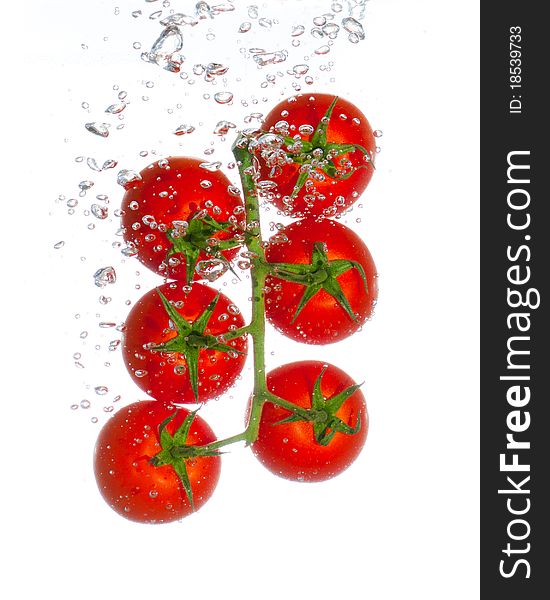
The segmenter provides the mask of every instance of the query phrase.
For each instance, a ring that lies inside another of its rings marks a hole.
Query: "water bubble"
[[[240,26],[238,32],[241,33],[245,33],[251,30],[252,24],[249,22],[242,22]]]
[[[365,33],[362,24],[358,21],[352,17],[347,17],[342,20],[342,25],[347,32],[357,37],[358,39],[357,41],[365,39]]]
[[[253,59],[259,66],[263,66],[280,63],[286,61],[288,53],[285,49],[280,51],[272,52],[267,52],[263,51],[254,54]]]
[[[200,167],[210,172],[214,172],[220,169],[222,165],[223,164],[219,161],[215,162],[206,162],[200,163]],[[201,184],[202,186],[202,181]]]
[[[97,270],[94,274],[94,282],[96,286],[102,288],[110,284],[114,284],[116,281],[116,274],[115,270],[112,266],[108,266]]]
[[[174,134],[178,136],[189,134],[195,131],[195,127],[191,125],[183,124],[182,123],[174,132]]]
[[[382,138],[383,132],[380,130],[375,130],[373,133],[374,137],[380,138],[381,136]]]
[[[324,45],[314,50],[315,54],[320,55],[324,55],[330,52],[330,48],[328,45]]]
[[[106,395],[108,392],[109,391],[107,387],[105,386],[98,386],[94,388],[95,393],[98,395]]]
[[[219,92],[214,95],[214,97],[215,101],[220,104],[226,104],[230,103],[233,99],[233,93],[229,92]]]
[[[107,218],[108,214],[108,209],[97,204],[92,204],[91,207],[91,211],[94,216],[98,219],[102,220]]]
[[[306,74],[309,70],[309,66],[305,64],[298,64],[300,65],[295,65],[293,68],[293,73],[297,76],[301,76]]]
[[[297,37],[301,35],[305,32],[305,27],[301,25],[297,25],[299,26],[294,26],[292,29],[291,35],[294,37]]]
[[[116,160],[112,159],[107,159],[103,164],[101,168],[102,171],[106,170],[111,169],[117,166],[118,162]]]
[[[258,6],[256,5],[252,5],[248,7],[248,16],[252,19],[257,19],[258,17]]]
[[[259,24],[263,27],[269,29],[272,27],[273,23],[272,19],[262,18],[259,20]]]
[[[60,241],[53,245],[54,249],[61,249],[65,244],[65,242],[64,241]]]
[[[135,182],[142,181],[141,175],[132,170],[120,170],[117,175],[117,183],[123,187],[126,188]]]
[[[145,53],[141,56],[145,61],[154,63],[168,70],[175,72],[179,72],[179,67],[183,61],[183,57],[179,53],[183,46],[183,37],[179,28],[177,25],[168,25],[154,43],[149,53]]]
[[[109,133],[109,129],[110,125],[107,123],[90,122],[85,124],[85,128],[92,133],[101,137],[108,137]]]
[[[88,167],[92,170],[100,173],[101,169],[94,158],[92,158],[88,157],[86,162]]]
[[[327,21],[326,17],[322,16],[317,16],[319,17],[315,17],[313,20],[314,25],[321,27],[325,25]]]
[[[166,27],[174,25],[179,26],[186,25],[190,26],[194,26],[198,24],[198,22],[195,17],[187,15],[180,13],[175,13],[171,15],[160,21],[160,24]]]
[[[195,271],[210,282],[214,281],[224,274],[229,269],[229,264],[226,260],[218,259],[210,259],[199,261],[196,266]]]
[[[114,104],[110,105],[105,111],[106,113],[113,114],[119,114],[127,107],[126,103],[122,102],[123,103]]]
[[[80,402],[80,407],[84,409],[86,409],[90,408],[91,404],[92,403],[88,400],[85,399]]]
[[[94,186],[94,182],[88,180],[84,180],[84,181],[79,182],[78,186],[80,189],[80,190],[84,192],[90,189]]]
[[[235,129],[236,127],[237,126],[233,123],[225,120],[222,120],[217,123],[215,128],[213,132],[215,135],[222,136],[226,135],[229,131],[229,129]]]

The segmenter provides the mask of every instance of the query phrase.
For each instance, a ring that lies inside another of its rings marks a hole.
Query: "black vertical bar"
[[[550,496],[550,396],[548,382],[550,378],[550,330],[548,323],[550,260],[550,210],[550,151],[549,103],[547,92],[550,32],[546,24],[545,3],[525,0],[491,2],[484,0],[481,12],[481,361],[481,598],[527,600],[546,597],[550,572],[549,528]]]

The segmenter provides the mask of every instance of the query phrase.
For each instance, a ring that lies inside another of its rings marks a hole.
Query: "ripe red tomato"
[[[335,366],[318,361],[302,361],[281,366],[267,374],[267,387],[273,394],[303,409],[315,409],[319,418],[317,427],[323,428],[321,413],[330,407],[331,401],[341,402],[335,413],[340,431],[329,433],[324,439],[330,438],[327,443],[318,443],[313,421],[289,420],[293,413],[268,401],[263,407],[258,438],[251,446],[254,454],[267,469],[281,477],[297,481],[322,481],[336,476],[348,467],[358,456],[366,440],[368,427],[368,416],[364,397],[353,380],[344,372]],[[331,411],[326,410],[324,416],[326,425]]]
[[[269,190],[266,195],[283,213],[296,218],[307,216],[333,216],[344,211],[355,202],[366,188],[373,175],[376,146],[375,138],[369,122],[356,106],[345,99],[326,94],[300,94],[280,102],[267,116],[261,130],[270,134],[259,139],[257,153],[260,157],[260,173],[263,187]],[[328,122],[322,122],[336,99]],[[270,182],[277,185],[270,190]],[[325,129],[318,135],[319,127]],[[295,190],[297,183],[300,187],[299,191]]]
[[[134,306],[127,317],[123,339],[123,359],[132,378],[141,389],[154,398],[180,404],[206,401],[222,394],[232,385],[243,368],[246,356],[247,342],[244,336],[226,342],[220,336],[244,326],[244,320],[237,306],[226,296],[204,285],[197,283],[192,284],[190,292],[181,282],[170,282],[146,293]]]
[[[159,425],[169,417],[174,417],[165,427],[166,431],[174,439],[174,434],[192,414],[183,408],[177,411],[173,405],[156,401],[140,401],[119,410],[102,428],[96,444],[94,462],[95,477],[100,491],[106,502],[119,514],[131,520],[146,523],[165,523],[180,519],[199,509],[211,496],[219,479],[221,460],[219,456],[197,456],[183,461],[190,488],[193,506],[175,467],[170,463],[155,467],[150,461],[163,449],[159,433]],[[206,422],[199,415],[194,415],[184,442],[189,446],[202,446],[216,441],[216,437]]]
[[[243,219],[244,207],[238,191],[222,172],[209,170],[200,166],[208,164],[201,160],[185,157],[169,157],[150,165],[140,172],[141,179],[128,184],[122,203],[122,222],[124,239],[135,252],[142,263],[164,277],[187,281],[213,278],[216,272],[224,269],[220,259],[226,264],[238,253],[238,248],[221,249],[220,244],[234,237],[234,227],[229,231],[219,231],[219,223],[239,222]],[[204,260],[215,260],[210,270],[206,268],[207,276],[196,272],[195,265]],[[176,245],[184,238],[188,243],[186,249],[187,253]],[[209,220],[208,224],[199,223],[200,219]]]
[[[309,287],[294,281],[282,279],[284,269],[279,269],[279,276],[268,276],[266,280],[266,315],[270,322],[283,334],[298,341],[311,344],[325,344],[342,340],[357,331],[372,314],[378,295],[376,266],[368,249],[359,236],[343,225],[330,219],[316,221],[309,219],[292,223],[274,236],[265,252],[269,263],[289,263],[295,265],[310,265],[311,278],[320,282]],[[325,247],[329,266],[320,264],[321,257],[315,248]],[[303,305],[303,298],[317,289],[316,293]],[[352,261],[355,265],[342,272],[347,265],[342,261]],[[324,279],[327,270],[334,275]],[[345,299],[338,294],[338,285]],[[347,309],[345,300],[349,302]]]

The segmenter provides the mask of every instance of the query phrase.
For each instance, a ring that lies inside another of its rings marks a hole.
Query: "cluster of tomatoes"
[[[375,138],[368,122],[354,105],[338,97],[321,94],[293,96],[272,109],[259,131],[243,131],[233,148],[243,183],[244,197],[216,166],[188,157],[170,157],[152,164],[127,184],[122,206],[122,224],[128,251],[164,278],[164,283],[146,293],[134,306],[126,319],[122,351],[127,370],[138,386],[154,400],[136,402],[120,410],[103,426],[95,450],[95,474],[101,494],[115,511],[134,521],[157,523],[175,521],[198,509],[212,494],[220,473],[220,448],[237,441],[245,441],[262,464],[276,474],[297,481],[320,481],[338,474],[356,458],[365,442],[368,425],[366,403],[358,385],[338,367],[318,361],[304,361],[281,366],[265,375],[263,352],[265,316],[281,334],[307,344],[327,344],[344,339],[359,329],[371,315],[377,298],[376,269],[368,248],[354,232],[333,219],[349,207],[365,189],[374,171]],[[218,441],[209,426],[195,411],[182,406],[206,402],[223,394],[233,385],[244,366],[250,340],[254,348],[255,385],[248,407],[248,426],[243,433]],[[253,320],[246,325],[239,309],[228,297],[205,284],[230,269],[240,252],[250,264],[253,289]],[[259,229],[259,202],[264,199],[295,220],[264,242]]]

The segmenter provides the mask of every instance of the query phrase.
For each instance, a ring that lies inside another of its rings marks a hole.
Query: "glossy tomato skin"
[[[366,277],[368,293],[359,271],[354,268],[340,275],[337,280],[348,300],[357,320],[353,320],[340,304],[322,288],[305,306],[293,323],[292,321],[305,289],[304,285],[269,276],[266,280],[266,314],[269,321],[283,334],[297,341],[310,344],[326,344],[342,340],[356,332],[371,316],[378,297],[377,272],[375,264],[368,248],[357,234],[342,224],[329,219],[316,220],[308,219],[292,223],[273,237],[266,251],[267,261],[273,263],[283,263],[306,264],[311,262],[314,242],[324,242],[329,260],[350,260],[358,262],[363,268]]]
[[[278,424],[278,422],[290,416],[291,412],[269,402],[265,404],[262,413],[258,438],[252,445],[252,452],[266,468],[276,475],[295,481],[313,482],[327,480],[341,473],[357,458],[366,440],[368,429],[368,417],[365,399],[361,391],[357,390],[344,403],[336,415],[351,427],[355,427],[359,416],[361,420],[361,427],[357,433],[350,435],[338,432],[326,447],[315,441],[312,422],[297,422]],[[281,366],[267,374],[267,386],[272,393],[302,408],[311,408],[311,399],[315,382],[325,367],[327,367],[321,379],[321,390],[325,398],[331,398],[355,383],[344,371],[332,365],[318,361],[301,361]]]
[[[186,280],[186,263],[184,255],[178,252],[167,260],[167,254],[172,245],[165,233],[174,227],[173,221],[188,221],[195,214],[203,210],[216,221],[225,222],[233,219],[242,220],[243,203],[240,196],[230,192],[231,183],[221,171],[211,172],[200,166],[204,161],[187,157],[168,157],[150,165],[140,172],[141,180],[135,181],[128,186],[122,202],[122,223],[124,240],[136,249],[138,258],[144,265],[168,279]],[[238,248],[222,251],[223,256],[229,261],[237,255]],[[232,235],[222,232],[211,236],[219,240],[230,239]],[[200,252],[199,261],[211,258],[204,252]],[[194,280],[203,279],[199,274],[195,273]]]
[[[102,496],[112,509],[129,520],[145,523],[165,523],[178,520],[193,512],[187,496],[179,478],[171,465],[155,467],[148,461],[161,450],[158,435],[158,425],[168,417],[174,414],[175,406],[155,401],[140,401],[119,410],[102,428],[95,447],[94,464],[95,477]],[[199,457],[187,462],[187,472],[190,480],[195,510],[203,506],[213,493],[220,475],[221,461],[219,456]],[[204,445],[215,441],[216,437],[206,422],[196,414],[187,439],[187,445]],[[179,409],[175,417],[167,426],[167,430],[172,436],[188,414],[186,409]]]
[[[182,354],[153,351],[147,345],[164,343],[176,336],[176,332],[170,325],[170,319],[163,305],[157,290],[153,289],[146,293],[134,306],[126,319],[122,350],[124,362],[132,378],[141,389],[154,398],[178,404],[195,403],[195,398],[191,385],[186,361]],[[236,352],[229,353],[208,349],[201,349],[199,355],[198,400],[204,402],[221,395],[234,383],[245,363],[247,346],[246,338],[240,337],[227,342]],[[216,290],[199,283],[192,284],[190,292],[181,282],[169,282],[158,288],[168,301],[175,303],[176,310],[189,322],[194,322],[216,296]],[[244,320],[238,308],[227,296],[220,294],[218,302],[204,333],[218,337],[231,329],[244,326]]]
[[[269,198],[283,214],[296,218],[322,215],[331,217],[343,212],[355,202],[367,187],[374,173],[373,165],[376,152],[376,143],[372,128],[364,114],[352,103],[339,96],[327,128],[327,139],[328,143],[347,144],[358,144],[367,150],[372,163],[366,162],[364,153],[357,150],[343,155],[335,159],[337,164],[340,160],[349,161],[348,167],[361,167],[347,179],[334,179],[319,170],[314,171],[323,179],[310,180],[310,184],[303,187],[294,199],[289,200],[299,175],[300,165],[295,163],[286,164],[274,176],[269,162],[261,159],[261,178],[278,184]],[[313,133],[302,133],[316,128],[334,99],[334,95],[305,93],[283,100],[267,116],[262,127],[262,131],[287,135],[281,127],[282,123],[288,123],[288,134],[291,138],[298,134],[303,141],[311,141]],[[310,126],[307,130],[302,126]]]

